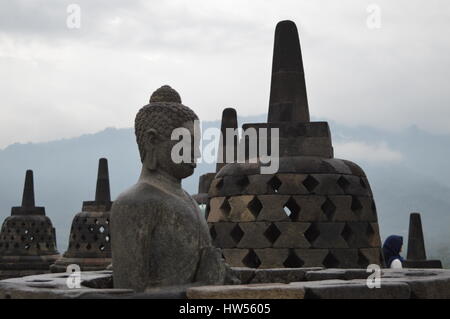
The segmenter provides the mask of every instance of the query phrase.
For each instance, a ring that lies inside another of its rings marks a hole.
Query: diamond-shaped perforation
[[[231,207],[229,203],[227,198],[225,198],[221,206],[220,205],[220,209],[222,213],[225,217],[228,217],[230,213],[231,209]]]
[[[230,235],[237,245],[239,243],[244,235],[244,233],[238,224],[235,225],[230,233]]]
[[[336,207],[332,201],[327,197],[327,198],[323,204],[322,204],[321,208],[324,214],[327,216],[328,220],[331,220],[333,217],[335,213],[336,209]]]
[[[283,265],[287,268],[298,268],[303,266],[304,265],[304,261],[297,256],[293,250],[291,250],[288,257],[287,258],[284,262]]]
[[[217,190],[218,188],[218,190],[222,189],[223,185],[224,185],[224,181],[223,178],[220,178],[216,184],[215,186]]]
[[[236,183],[242,190],[246,188],[250,183],[250,182],[247,176],[245,176],[247,175],[243,176],[239,179],[238,179]]]
[[[279,191],[279,189],[282,184],[281,180],[275,175],[268,181],[268,185],[269,185],[271,190],[275,193],[278,193]]]
[[[308,175],[306,179],[302,182],[304,186],[305,186],[308,191],[312,193],[316,187],[317,187],[319,183],[313,176],[309,175]]]
[[[360,216],[362,212],[363,207],[361,203],[357,197],[356,196],[352,196],[351,210],[357,215]]]
[[[368,223],[366,231],[366,235],[368,238],[372,238],[375,234],[375,232],[371,224],[369,223]]]
[[[250,249],[248,253],[243,259],[242,261],[245,266],[252,268],[258,268],[261,264],[261,262],[259,258],[255,252],[253,251],[255,250]]]
[[[361,187],[364,187],[362,188],[367,189],[367,186],[363,178],[360,178],[360,183]]]
[[[271,224],[266,230],[263,234],[269,241],[270,243],[274,244],[281,234],[281,233],[277,226],[273,223],[271,223]]]
[[[254,196],[254,198],[249,202],[247,206],[249,210],[253,215],[256,218],[259,214],[263,207],[262,203],[260,201],[257,197],[258,196]]]
[[[217,238],[217,233],[215,229],[215,227],[216,226],[212,225],[210,227],[210,235],[213,241],[214,240]]]
[[[331,252],[329,252],[323,261],[323,265],[327,268],[336,268],[339,266],[339,262]]]
[[[341,233],[341,237],[347,242],[348,242],[353,234],[351,227],[349,227],[347,223],[346,223]]]
[[[304,235],[305,237],[311,245],[312,245],[315,240],[320,236],[320,232],[316,224],[314,223],[313,222],[305,232]]]
[[[283,207],[283,209],[286,214],[292,221],[296,221],[298,218],[301,208],[297,203],[292,197],[290,197]]]
[[[350,184],[350,183],[344,176],[340,176],[338,180],[337,179],[337,183],[341,189],[345,192],[346,192],[348,187]]]
[[[360,250],[358,250],[358,257],[357,264],[363,268],[366,268],[369,264],[370,262],[367,257],[362,254]]]

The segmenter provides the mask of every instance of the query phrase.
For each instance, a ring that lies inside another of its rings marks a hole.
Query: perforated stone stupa
[[[193,195],[193,197],[201,207],[205,207],[209,205],[208,197],[208,193],[210,185],[216,174],[226,163],[226,148],[228,147],[235,150],[238,142],[236,137],[234,137],[234,140],[227,143],[226,136],[226,130],[231,129],[235,130],[238,127],[236,110],[233,108],[225,108],[222,113],[221,126],[221,135],[219,144],[218,149],[217,159],[216,170],[215,172],[207,173],[200,176],[199,181],[198,194]]]
[[[26,173],[23,195],[22,205],[18,207],[12,207],[11,212],[11,216],[7,217],[3,223],[0,234],[0,279],[44,273],[49,272],[49,267],[59,256],[56,246],[55,230],[50,219],[45,214],[45,208],[35,206],[33,171],[29,170]]]
[[[323,266],[331,268],[364,268],[369,264],[383,264],[376,208],[367,177],[359,166],[349,161],[334,158],[330,130],[327,122],[310,122],[303,67],[297,28],[292,21],[282,21],[276,26],[268,119],[268,123],[245,124],[242,128],[279,128],[279,169],[276,174],[261,174],[259,163],[229,163],[218,172],[209,189],[210,207],[207,219],[214,244],[223,249],[223,256],[230,265],[257,268],[300,267]],[[267,141],[270,147],[270,137]]]
[[[77,264],[84,271],[100,270],[105,269],[111,262],[111,248],[109,226],[110,211],[112,204],[110,196],[110,189],[108,167],[108,163],[106,158],[99,159],[97,183],[96,188],[95,201],[84,201],[82,207],[82,211],[76,214],[73,220],[71,230],[68,249],[64,254],[51,268],[52,272],[65,272],[69,264]]]

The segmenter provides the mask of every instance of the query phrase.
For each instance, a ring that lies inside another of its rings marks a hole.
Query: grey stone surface
[[[213,286],[195,287],[187,290],[187,298],[190,299],[262,299],[303,299],[305,295],[305,291],[304,288],[287,284],[269,283],[271,284],[254,284],[230,286]]]
[[[366,283],[366,280],[362,280],[358,279],[346,281],[347,280],[331,280],[291,283],[290,285],[305,289],[305,299],[409,299],[411,294],[411,290],[408,284],[401,282],[396,283],[392,282],[382,284],[380,288],[369,288]]]
[[[113,289],[112,271],[81,272],[80,288],[69,289],[66,283],[68,274],[45,274],[4,280],[0,281],[0,298],[43,298],[47,299],[66,298],[118,298],[129,299],[206,298],[237,299],[242,298],[253,299],[262,298],[269,299],[273,298],[318,299],[380,299],[419,298],[423,299],[450,298],[450,270],[440,269],[381,269],[381,288],[368,288],[366,279],[369,273],[362,269],[286,268],[268,269],[257,269],[238,267],[233,267],[228,270],[239,280],[227,285],[214,285],[204,286],[200,283],[192,283],[183,285],[149,288],[142,292],[137,292],[127,289]]]
[[[401,270],[393,269],[383,269],[382,280],[382,285],[385,283],[405,283],[411,288],[411,298],[418,299],[450,299],[450,270],[440,269],[405,269]]]
[[[157,287],[185,285],[200,281],[210,284],[212,280],[218,283],[224,282],[225,274],[223,262],[212,245],[208,227],[205,219],[196,202],[181,188],[181,180],[191,175],[195,168],[196,152],[192,152],[190,162],[175,163],[171,157],[172,148],[177,142],[170,139],[173,130],[180,127],[186,128],[195,140],[201,137],[194,134],[196,115],[192,110],[181,104],[181,100],[177,92],[165,85],[153,93],[149,104],[140,109],[136,117],[135,126],[137,140],[142,162],[142,170],[138,182],[120,195],[114,202],[111,213],[111,222],[112,256],[114,267],[114,287],[132,289],[138,292]]]
[[[68,274],[58,273],[30,276],[19,278],[13,278],[0,281],[0,298],[5,299],[64,299],[81,298],[87,294],[107,294],[118,295],[132,292],[132,290],[106,288],[98,289],[85,286],[85,282],[94,281],[108,282],[111,277],[111,272],[107,271],[101,272],[83,272],[81,276],[81,283],[80,288],[69,289],[67,285],[67,280]]]
[[[302,281],[306,280],[306,274],[321,270],[321,267],[314,267],[310,268],[293,268],[263,269],[259,269],[255,270],[253,279],[249,283],[255,284],[258,283],[288,283],[293,282]]]

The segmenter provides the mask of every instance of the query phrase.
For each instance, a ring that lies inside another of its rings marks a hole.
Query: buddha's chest
[[[156,231],[158,236],[163,236],[169,239],[174,245],[203,246],[209,246],[210,242],[208,226],[197,205],[188,198],[187,199],[174,197],[168,199],[170,206],[169,211],[162,216],[161,221],[157,227]]]

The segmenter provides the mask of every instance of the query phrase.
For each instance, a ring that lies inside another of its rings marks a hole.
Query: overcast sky
[[[288,19],[295,21],[299,28],[311,114],[316,118],[332,120],[347,125],[367,125],[395,131],[413,125],[434,133],[450,133],[450,0],[425,1],[299,0],[286,1],[204,0],[125,1],[113,0],[54,0],[16,0],[0,2],[0,149],[14,142],[36,142],[76,136],[101,130],[106,127],[131,127],[137,110],[147,103],[151,93],[163,84],[169,84],[179,92],[184,103],[194,109],[202,120],[219,119],[223,107],[235,107],[241,116],[267,112],[274,30],[277,21]],[[66,25],[67,5],[77,3],[81,9],[81,29],[69,29]],[[368,6],[373,3],[381,9],[380,29],[372,29],[367,27]]]

